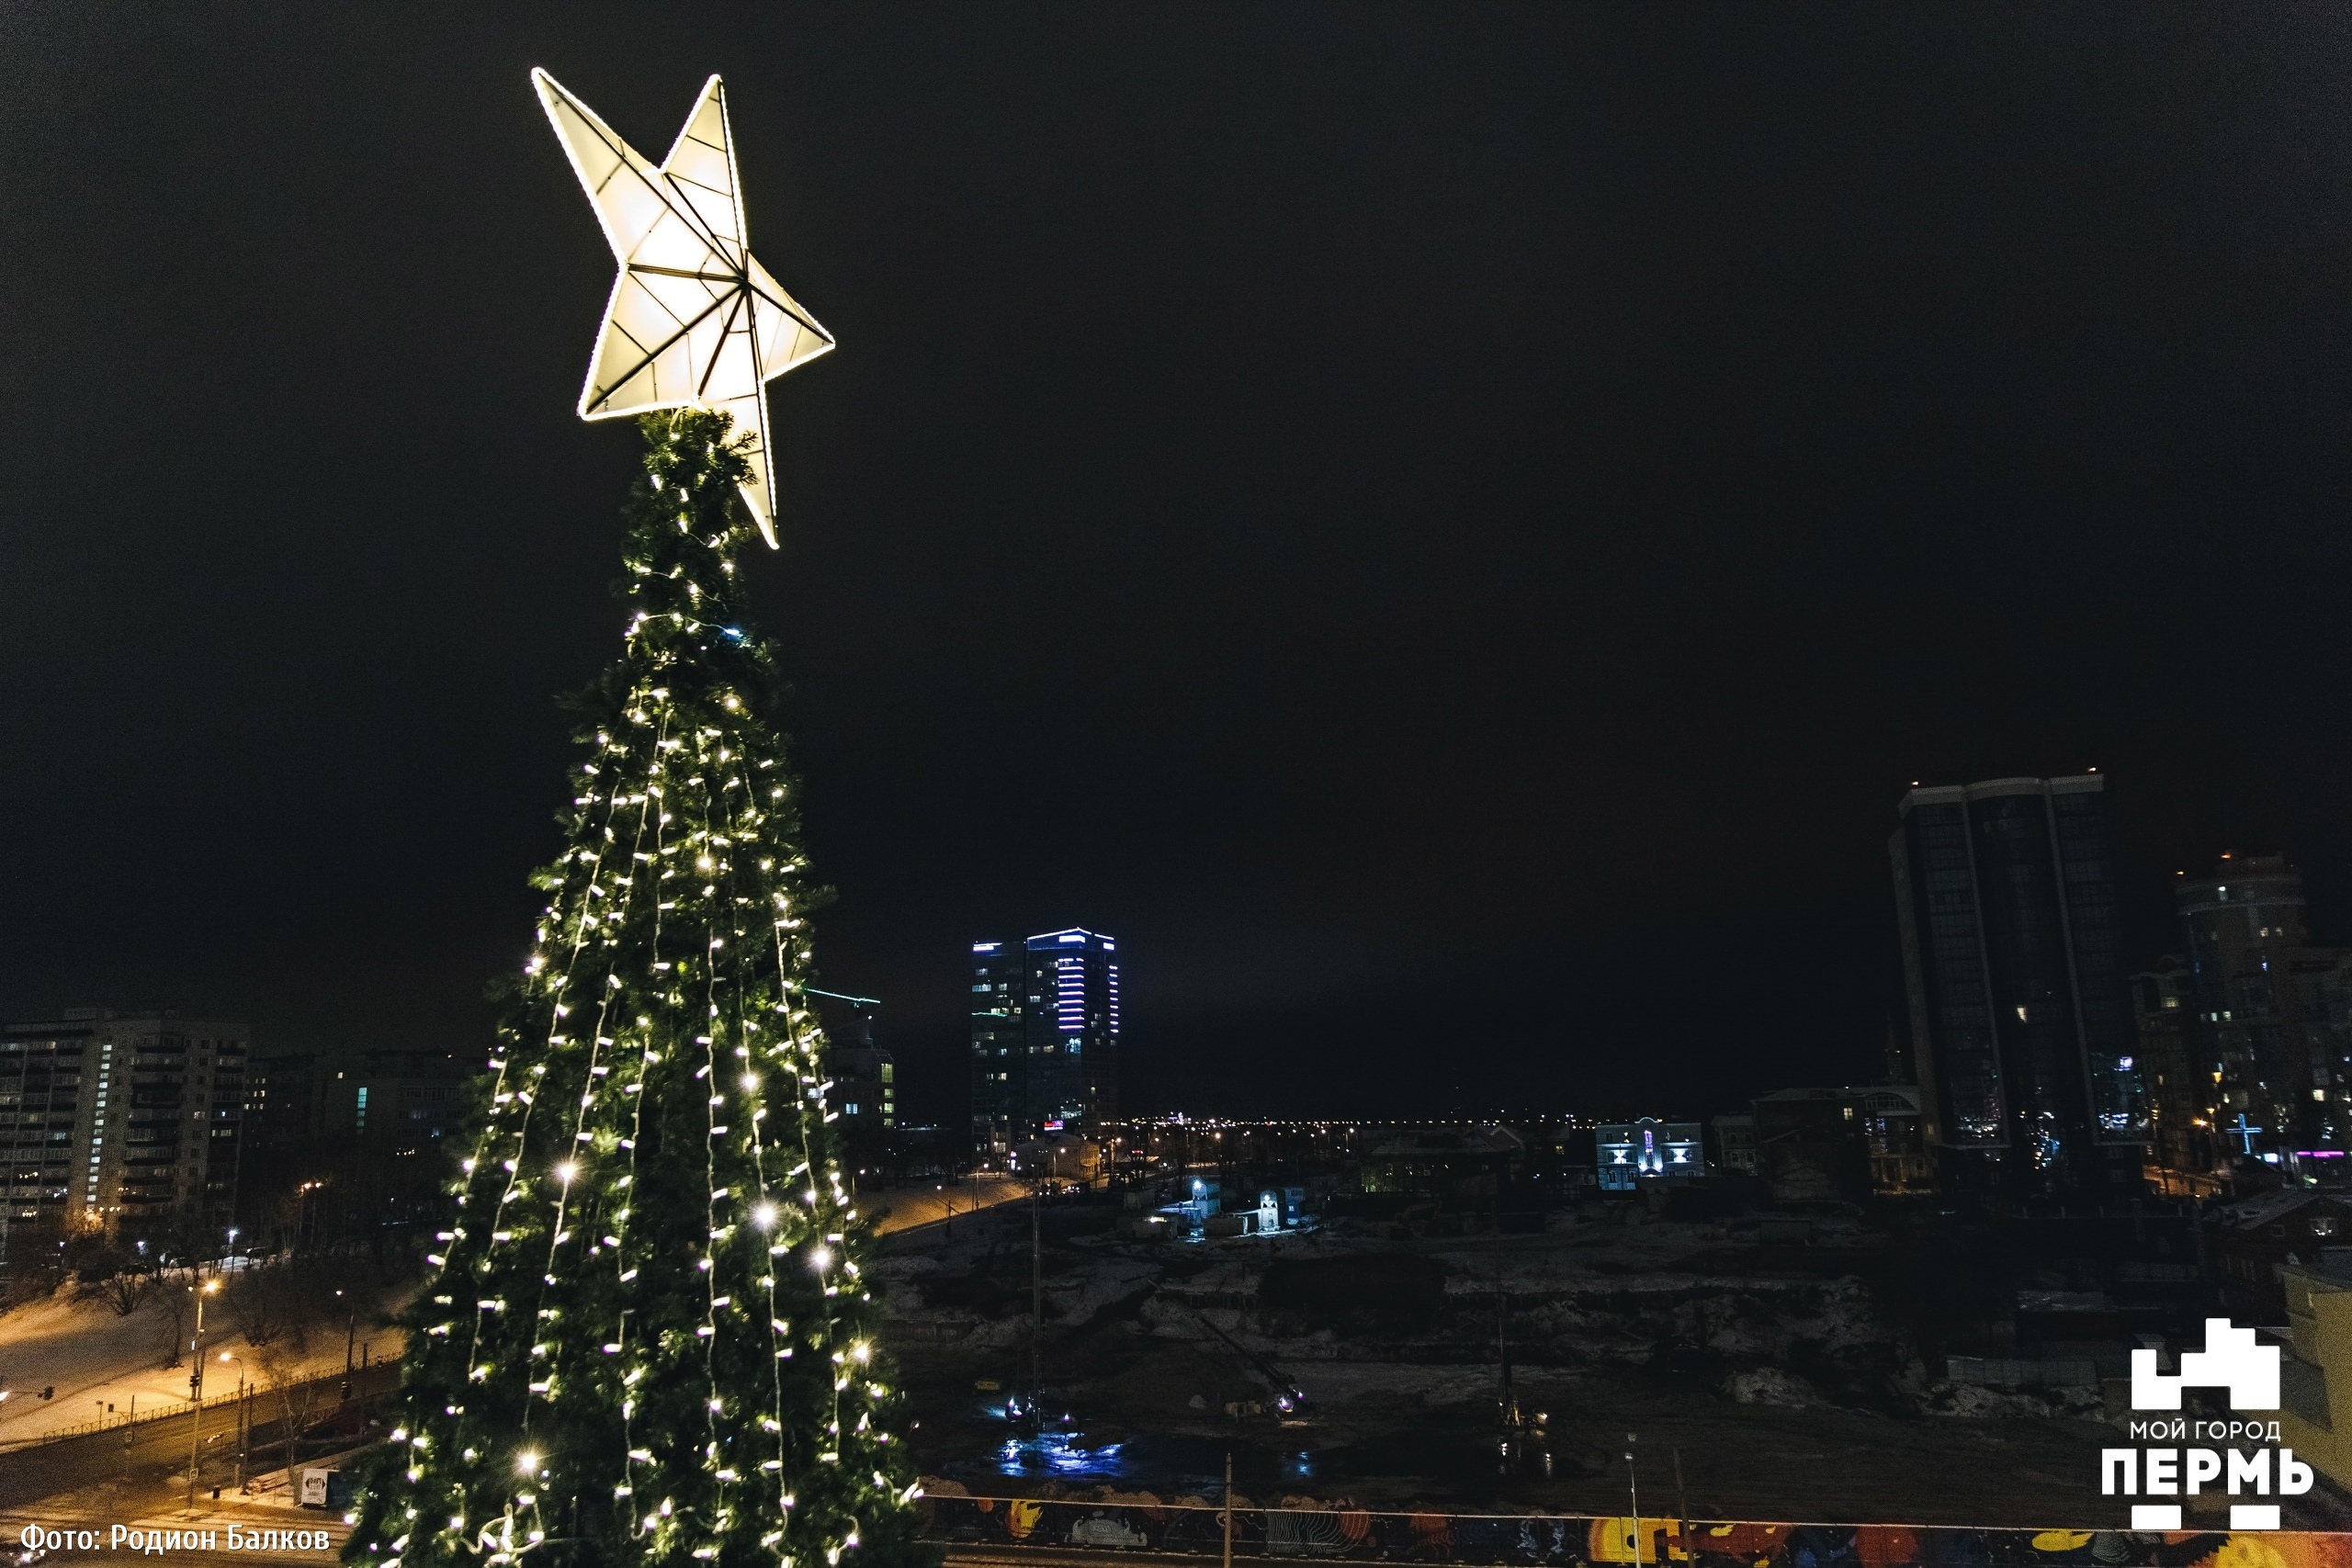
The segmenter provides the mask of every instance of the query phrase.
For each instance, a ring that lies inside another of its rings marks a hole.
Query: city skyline
[[[845,1568],[1343,1558],[1522,1565],[2333,1567],[2352,1521],[2352,746],[2341,601],[2352,573],[2352,18],[2323,8],[2230,19],[2189,4],[1847,10],[1289,0],[1234,7],[518,0],[495,7],[107,7],[0,6],[0,318],[16,373],[0,385],[0,1524],[21,1554],[336,1556],[358,1568]]]
[[[110,18],[33,6],[3,20],[11,301],[28,368],[16,391],[0,801],[24,828],[0,852],[0,1006],[16,1017],[95,1001],[247,1017],[265,1040],[455,1043],[487,1031],[483,983],[519,965],[571,722],[555,702],[606,649],[620,615],[603,596],[629,438],[572,419],[582,347],[613,280],[594,224],[522,73],[544,64],[638,146],[661,146],[713,69],[729,82],[763,258],[846,345],[775,385],[784,550],[745,562],[761,621],[783,638],[814,871],[834,889],[817,958],[835,989],[889,998],[882,1024],[910,1082],[956,1078],[968,1046],[956,953],[978,935],[1089,921],[1136,944],[1125,1040],[1145,1104],[1202,1086],[1276,1110],[1409,1082],[1456,1104],[1564,1098],[1637,1108],[1678,1082],[1866,1081],[1902,1009],[1879,840],[1906,782],[2104,773],[2112,784],[2131,961],[2171,952],[2168,880],[2226,852],[2287,852],[2305,875],[2314,942],[2352,938],[2352,832],[2334,806],[2351,752],[2324,716],[2346,672],[2332,592],[2352,570],[2335,498],[2352,457],[2335,200],[2352,150],[2309,65],[2335,45],[2312,17],[2237,39],[2210,75],[2163,11],[2122,30],[2075,17],[1951,37],[1929,17],[1777,17],[1694,40],[1655,18],[1496,6],[1472,25],[1278,9],[1195,25],[1145,15],[727,13],[672,32],[594,6],[467,17]],[[454,384],[416,344],[468,342],[480,374]],[[200,201],[159,140],[231,173]],[[1433,1066],[1401,1015],[1473,1035]],[[1367,322],[1413,322],[1411,353],[1375,348]],[[1756,1007],[1797,976],[1806,1007]]]
[[[1716,1115],[1786,1081],[1836,1084],[1849,1088],[1918,1080],[1921,1019],[1911,1010],[1900,894],[1882,910],[1885,972],[1874,979],[1889,996],[1885,1032],[1836,1058],[1795,1055],[1753,1061],[1695,1086],[1688,1079],[1666,1087],[1659,1078],[1637,1077],[1568,1084],[1531,1076],[1488,1093],[1461,1085],[1448,1091],[1366,1098],[1359,1092],[1324,1097],[1294,1092],[1269,1098],[1237,1092],[1229,1081],[1191,1069],[1183,1060],[1117,1050],[1114,1038],[1109,1058],[1118,1114],[1148,1117],[1170,1113],[1357,1119],[1577,1114],[1604,1119],[1649,1113],[1663,1107],[1676,1114]],[[2195,884],[2177,870],[2168,885],[2147,863],[2118,863],[2113,874],[2120,886],[2141,885],[2164,891],[2162,918],[2150,919],[2154,904],[2145,898],[2106,918],[2120,943],[2116,961],[2130,972],[2126,998],[2161,973],[2184,1002],[2190,997],[2188,963],[2200,940],[2182,899],[2235,877],[2245,883],[2260,874],[2290,884],[2293,928],[2280,925],[2274,944],[2301,957],[2316,953],[2327,973],[2327,983],[2343,987],[2340,1029],[2352,1050],[2352,964],[2338,980],[2338,955],[2352,949],[2313,946],[2305,921],[2301,866],[2285,852],[2250,855],[2224,851],[2215,860],[2218,870]],[[961,1126],[985,1099],[967,1048],[968,1028],[950,1050],[942,1052],[919,1018],[907,1029],[895,1017],[885,1026],[881,1058],[912,1055],[914,1074],[896,1080],[896,1116],[906,1126]],[[460,1055],[489,1050],[486,1032],[480,1039],[449,1029],[412,1029],[402,1032],[356,1027],[266,1029],[250,1043],[259,1058],[399,1056],[421,1052]],[[80,997],[65,1005],[33,1006],[17,1010],[24,1027],[103,1016],[166,1017],[176,1021],[207,1012],[267,1016],[262,1005],[194,1009],[179,1005],[180,997]],[[1899,818],[1915,802],[2046,792],[2052,781],[2012,778],[1971,785],[1914,785],[1896,801]],[[826,992],[820,995],[831,1003],[857,1004],[831,1025],[836,1048],[872,1050],[882,999]],[[976,964],[983,952],[1005,948],[1015,969],[1023,966],[1019,944],[1000,942],[961,943]],[[2189,1053],[2217,1059],[2228,1054],[2211,1035],[2180,1042]],[[2105,798],[2106,774],[2078,775],[2060,790],[2087,786]],[[2318,1135],[2297,1123],[2280,1139],[2264,1140],[2280,1146],[2298,1138],[2308,1143]],[[1062,935],[1102,940],[1078,927],[1025,940],[1050,942]],[[2299,1048],[2302,1079],[2309,1080],[2316,1047]],[[2145,1008],[2140,1003],[2141,1022],[2123,1024],[2145,1048]],[[2268,1112],[2274,1124],[2313,1114],[2307,1106],[2281,1119],[2275,1108]],[[2154,1140],[2143,1120],[2128,1144]],[[2323,925],[2335,926],[2345,918],[2329,909],[2321,910]],[[2143,1106],[2159,1097],[2145,1086],[2134,1092]],[[2352,1054],[2345,1056],[2345,1083],[2352,1090]],[[1111,970],[1112,1007],[1118,985],[1115,964]],[[2265,1063],[2279,1060],[2280,1047],[2268,1051]],[[2202,1020],[2202,1013],[2183,1013],[2183,1020]],[[1894,844],[1899,846],[1905,830],[1898,828]]]

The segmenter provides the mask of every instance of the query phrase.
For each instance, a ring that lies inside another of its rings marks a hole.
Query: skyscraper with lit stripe
[[[1116,940],[1078,928],[1029,937],[1024,942],[982,942],[972,944],[972,1124],[976,1147],[997,1152],[1039,1132],[1114,1119],[1119,1114],[1120,976]]]

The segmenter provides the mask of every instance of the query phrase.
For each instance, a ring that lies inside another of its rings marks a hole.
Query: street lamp
[[[203,1361],[201,1341],[206,1297],[219,1291],[218,1278],[187,1287],[196,1298],[196,1324],[192,1343],[191,1401],[191,1451],[187,1483],[187,1511],[193,1515],[198,1458],[202,1402]]]
[[[240,1492],[243,1491],[246,1482],[246,1469],[249,1435],[246,1426],[247,1405],[246,1398],[247,1378],[242,1360],[224,1351],[219,1359],[224,1362],[239,1360],[239,1378],[234,1405],[238,1455],[237,1486]]]
[[[334,1292],[337,1299],[346,1304],[346,1368],[341,1393],[343,1399],[347,1401],[351,1393],[351,1379],[353,1374],[356,1335],[356,1303],[347,1299],[344,1291],[338,1288]]]
[[[1642,1549],[1643,1523],[1639,1514],[1637,1479],[1635,1473],[1635,1456],[1633,1446],[1636,1441],[1636,1434],[1626,1433],[1627,1447],[1623,1456],[1628,1466],[1629,1502],[1633,1516],[1631,1522],[1633,1532],[1629,1540],[1633,1548],[1634,1568],[1643,1568]]]

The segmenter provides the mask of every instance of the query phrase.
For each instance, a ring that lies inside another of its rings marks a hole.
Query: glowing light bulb
[[[821,1272],[830,1267],[832,1259],[831,1251],[827,1247],[820,1245],[812,1249],[809,1255],[810,1266],[816,1270]]]
[[[755,1074],[746,1073],[741,1077],[741,1087],[747,1091],[755,1090],[759,1085],[759,1080]]]
[[[561,1183],[568,1185],[574,1179],[578,1172],[576,1162],[567,1160],[557,1165],[552,1172]]]
[[[773,1228],[778,1216],[778,1212],[773,1203],[762,1202],[754,1207],[752,1216],[756,1225],[763,1231]]]
[[[528,1474],[536,1472],[538,1469],[540,1457],[536,1450],[526,1450],[517,1454],[515,1461],[515,1467],[518,1472]]]

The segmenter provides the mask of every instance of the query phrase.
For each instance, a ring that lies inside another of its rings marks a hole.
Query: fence
[[[2098,1388],[2102,1380],[2096,1361],[2089,1359],[2057,1359],[1983,1358],[1954,1355],[1947,1358],[1947,1381],[1956,1384],[1974,1384],[2013,1388]]]
[[[0,1438],[0,1453],[103,1432],[122,1432],[158,1422],[190,1417],[191,1401],[159,1398],[152,1409],[102,1416],[62,1427],[45,1428],[38,1434],[22,1438]],[[332,1373],[286,1385],[248,1383],[241,1393],[233,1385],[225,1392],[206,1394],[201,1404],[209,1412],[234,1405],[242,1396],[260,1402],[276,1402],[283,1391],[299,1398],[304,1389],[316,1390],[344,1382],[343,1373]],[[378,1360],[367,1368],[355,1370],[350,1378],[355,1397],[365,1397],[398,1385],[400,1361]]]
[[[1688,1540],[1678,1519],[1543,1515],[1480,1515],[1240,1506],[1233,1511],[1235,1556],[1472,1564],[1693,1564],[1695,1568],[2204,1568],[2233,1540],[2227,1532],[2132,1533],[2128,1531],[1692,1521]],[[926,1496],[920,1505],[925,1539],[954,1549],[1057,1548],[1216,1557],[1224,1550],[1223,1511],[1200,1506],[952,1496]],[[2263,1531],[2236,1539],[2234,1562],[2307,1568],[2352,1568],[2352,1536]]]

